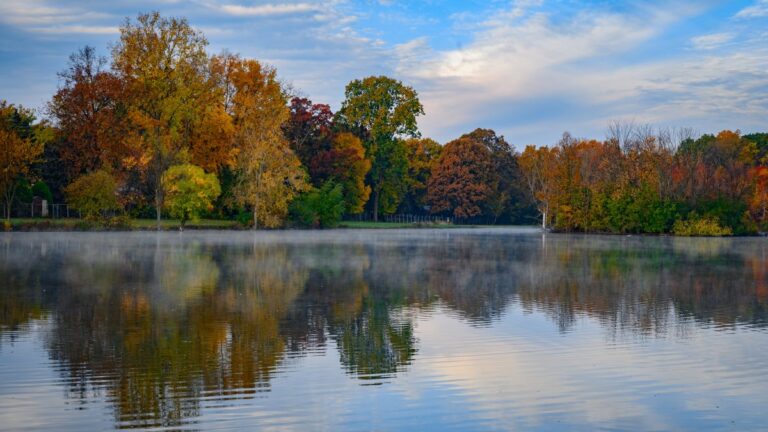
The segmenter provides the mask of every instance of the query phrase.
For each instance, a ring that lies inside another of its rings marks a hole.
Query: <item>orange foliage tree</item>
[[[494,189],[493,178],[493,163],[490,152],[486,147],[471,138],[463,137],[449,143],[445,146],[428,182],[427,202],[430,204],[432,213],[448,213],[458,218],[470,218],[481,214]]]
[[[58,127],[58,132],[62,140],[58,153],[64,163],[68,177],[72,179],[101,168],[105,164],[111,169],[120,168],[121,162],[125,155],[122,146],[127,124],[123,102],[124,93],[123,82],[118,76],[105,70],[106,59],[97,56],[93,47],[86,46],[70,56],[69,68],[59,74],[64,84],[53,97],[47,108]]]

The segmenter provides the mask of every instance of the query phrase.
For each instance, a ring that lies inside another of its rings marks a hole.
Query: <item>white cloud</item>
[[[38,27],[31,27],[26,30],[38,33],[45,34],[89,34],[102,35],[119,34],[119,28],[115,26],[96,26],[74,25],[64,25],[62,26]]]
[[[735,35],[731,33],[716,33],[694,37],[691,39],[691,43],[694,48],[698,50],[708,50],[718,48],[724,44],[734,39]]]
[[[735,16],[738,18],[749,18],[768,17],[768,0],[759,0],[753,5],[745,8],[738,12]]]
[[[484,29],[475,34],[474,41],[464,48],[437,52],[433,50],[421,39],[397,46],[395,53],[399,58],[397,73],[422,85],[426,90],[422,93],[427,115],[423,123],[428,129],[437,128],[440,122],[464,122],[483,113],[492,101],[504,100],[508,105],[533,96],[550,97],[566,91],[570,94],[581,90],[570,85],[581,71],[571,64],[589,59],[604,58],[613,54],[626,52],[657,34],[662,26],[671,21],[669,16],[634,17],[607,13],[584,12],[575,16],[568,22],[554,23],[546,13],[533,13],[523,20],[516,19],[527,14],[517,3],[507,14],[500,14],[484,24]]]
[[[110,18],[117,19],[108,14],[99,13],[71,7],[63,7],[51,5],[42,0],[31,0],[23,3],[10,1],[6,2],[0,2],[0,22],[6,23],[24,28],[28,27],[37,28],[42,25],[80,22],[87,20]]]
[[[26,2],[0,2],[0,21],[15,27],[24,32],[45,35],[81,34],[88,35],[109,35],[119,33],[118,27],[114,25],[104,25],[105,21],[109,24],[118,23],[120,18],[107,13],[97,12],[72,5],[65,7],[54,4],[50,4],[45,0],[30,0]]]
[[[245,6],[232,4],[222,5],[218,8],[229,15],[254,17],[259,16],[270,16],[312,12],[320,12],[324,9],[321,4],[301,3],[282,3],[280,4],[266,4],[251,6]]]
[[[692,126],[704,128],[749,126],[768,109],[768,101],[762,96],[768,90],[764,72],[768,67],[768,50],[763,36],[749,42],[730,32],[715,33],[688,39],[694,50],[688,50],[683,39],[676,48],[664,40],[666,52],[677,51],[674,56],[649,54],[647,50],[655,45],[668,29],[700,10],[684,4],[677,10],[661,7],[619,12],[586,11],[567,17],[529,10],[519,3],[485,23],[464,48],[435,51],[423,37],[394,47],[398,73],[418,89],[427,114],[419,123],[425,133],[444,140],[477,127],[491,127],[513,139],[546,144],[564,130],[600,136],[610,119],[628,117],[661,125]],[[715,56],[708,51],[728,43],[729,53]]]

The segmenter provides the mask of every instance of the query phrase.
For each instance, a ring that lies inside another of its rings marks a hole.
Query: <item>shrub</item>
[[[700,218],[695,216],[685,221],[681,220],[676,221],[673,227],[673,234],[680,236],[729,236],[733,234],[731,227],[723,227],[714,219],[707,217]]]
[[[612,232],[621,233],[666,233],[672,230],[674,221],[679,217],[680,204],[673,201],[658,198],[658,194],[646,186],[639,189],[625,192],[615,197],[606,198],[604,204],[600,202],[605,208],[604,212],[607,226]]]
[[[302,195],[291,203],[291,207],[290,212],[293,220],[300,225],[315,228],[321,227],[326,228],[337,226],[341,219],[345,208],[345,204],[343,196],[342,186],[331,182],[327,182],[319,189],[314,189]]]
[[[237,213],[236,219],[239,224],[244,227],[249,227],[253,225],[253,212],[242,209]]]
[[[117,184],[114,178],[110,174],[103,170],[99,170],[80,177],[66,187],[65,192],[69,204],[79,211],[84,218],[93,220],[103,216],[105,211],[118,210],[119,207],[116,195]]]
[[[211,210],[213,201],[220,195],[221,189],[218,179],[214,174],[206,174],[202,168],[191,164],[183,164],[170,167],[163,175],[162,182],[164,193],[164,206],[172,217],[180,219],[182,228],[187,220],[197,220],[202,212]]]
[[[105,220],[104,226],[109,229],[118,230],[131,229],[131,218],[127,215],[116,215]]]
[[[31,191],[33,196],[39,197],[45,200],[49,203],[53,202],[52,194],[47,184],[41,181],[35,183],[32,187]]]
[[[33,195],[32,186],[29,181],[25,178],[21,178],[16,181],[16,187],[15,200],[20,203],[31,203],[33,200]]]
[[[696,209],[697,213],[719,222],[720,225],[731,228],[735,234],[746,234],[750,232],[749,227],[745,224],[745,220],[744,216],[747,211],[747,207],[745,203],[738,200],[732,200],[721,198],[716,200],[706,201],[699,204]]]

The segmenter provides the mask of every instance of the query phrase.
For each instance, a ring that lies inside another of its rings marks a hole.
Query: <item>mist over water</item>
[[[768,389],[768,240],[757,238],[692,238],[544,235],[533,229],[491,229],[134,233],[7,233],[0,235],[0,430],[100,430],[113,428],[359,430],[532,429],[719,430],[764,428]]]

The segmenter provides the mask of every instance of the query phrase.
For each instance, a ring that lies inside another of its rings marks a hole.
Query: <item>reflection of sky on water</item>
[[[540,235],[522,230],[448,230],[444,231],[221,233],[149,234],[16,234],[0,238],[0,273],[9,283],[0,290],[0,425],[9,429],[100,429],[113,426],[211,427],[304,430],[310,425],[326,429],[461,429],[518,428],[591,430],[596,427],[643,430],[760,428],[768,383],[763,367],[768,348],[766,326],[766,244],[764,239],[684,239]]]

